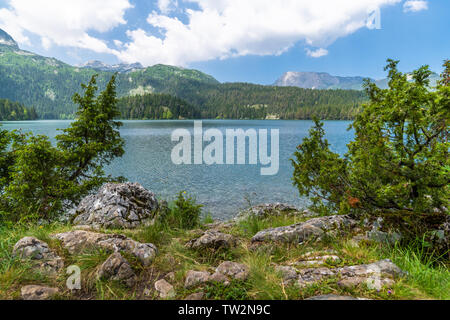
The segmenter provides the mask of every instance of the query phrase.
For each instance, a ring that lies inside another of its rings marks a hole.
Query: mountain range
[[[73,119],[77,108],[71,99],[75,92],[81,93],[81,83],[87,83],[94,74],[98,74],[97,85],[102,90],[113,74],[118,71],[116,83],[118,97],[128,99],[121,104],[122,114],[129,118],[145,118],[151,119],[176,117],[180,118],[193,117],[209,119],[310,119],[315,116],[324,119],[352,119],[359,111],[362,103],[368,100],[362,89],[363,77],[336,77],[325,73],[303,72],[289,72],[284,75],[272,86],[268,86],[245,83],[221,83],[211,76],[200,71],[165,65],[156,65],[145,69],[140,63],[109,65],[96,61],[90,61],[81,66],[72,66],[56,59],[38,55],[32,52],[21,50],[12,37],[0,29],[0,97],[35,109],[40,119]],[[387,80],[380,80],[378,84],[386,88]],[[156,95],[143,99],[138,97]],[[127,110],[128,103],[133,110]]]
[[[368,77],[359,77],[361,76],[349,77],[333,76],[328,73],[320,72],[299,72],[289,71],[284,74],[275,82],[274,86],[287,87],[291,86],[308,89],[333,89],[356,90],[363,90],[364,79]],[[371,79],[371,81],[376,83],[379,88],[388,89],[388,80],[386,79],[377,80]],[[435,86],[440,77],[437,73],[433,73],[430,78],[430,85]]]

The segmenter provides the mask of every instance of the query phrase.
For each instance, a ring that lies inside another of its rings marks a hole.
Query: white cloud
[[[167,14],[174,10],[178,7],[178,1],[174,0],[158,0],[157,4],[159,9],[163,14]]]
[[[102,0],[32,0],[9,0],[9,8],[0,9],[0,27],[10,34],[20,43],[26,43],[30,40],[23,33],[29,32],[40,36],[43,47],[48,49],[53,45],[74,47],[88,49],[101,53],[113,53],[113,50],[109,49],[105,41],[88,35],[88,31],[106,32],[121,24],[125,24],[124,15],[126,10],[132,7],[129,0],[108,0],[107,4]]]
[[[128,30],[130,42],[124,45],[124,49],[117,54],[118,58],[126,62],[138,61],[145,65],[160,63],[179,65],[187,65],[192,62],[220,59],[248,55],[280,55],[299,42],[304,42],[312,47],[325,48],[337,39],[348,35],[366,26],[370,10],[401,2],[401,0],[317,0],[313,1],[302,0],[184,0],[197,5],[198,9],[185,9],[187,24],[178,19],[155,11],[150,14],[147,21],[151,26],[159,29],[162,36],[151,35],[142,29]],[[316,56],[325,55],[325,49],[310,53]]]
[[[316,58],[322,57],[328,55],[328,50],[321,48],[320,48],[316,50],[312,50],[308,48],[306,50],[307,55],[311,57]]]
[[[415,0],[413,1],[406,1],[404,4],[403,8],[404,12],[417,12],[428,9],[428,3],[427,1]]]

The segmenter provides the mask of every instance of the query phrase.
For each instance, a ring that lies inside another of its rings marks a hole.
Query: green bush
[[[202,207],[204,206],[196,204],[196,200],[190,196],[188,196],[186,192],[180,192],[170,211],[165,218],[166,222],[169,226],[181,229],[192,229],[200,225],[201,219]]]
[[[96,76],[93,76],[89,84],[81,86],[85,92],[83,96],[75,93],[73,100],[79,107],[76,120],[56,138],[57,145],[53,146],[48,137],[40,135],[24,134],[19,131],[8,132],[0,129],[0,219],[4,221],[26,221],[40,219],[50,220],[78,201],[90,192],[104,183],[118,180],[104,175],[103,166],[110,164],[112,160],[123,155],[123,148],[124,142],[118,130],[122,124],[114,120],[119,114],[116,108],[116,95],[115,76],[112,77],[105,90],[97,97]]]
[[[293,161],[294,169],[294,184],[302,195],[311,197],[315,207],[322,210],[359,213],[370,212],[379,209],[386,211],[404,211],[416,213],[430,213],[438,209],[445,211],[449,204],[450,165],[448,136],[449,132],[448,121],[450,117],[450,88],[448,81],[450,65],[447,60],[441,83],[435,88],[429,88],[429,78],[431,73],[426,65],[413,72],[411,82],[408,75],[397,71],[398,61],[388,60],[389,80],[389,89],[383,90],[367,79],[365,87],[371,102],[363,106],[363,110],[351,127],[355,132],[355,140],[350,143],[348,153],[343,157],[331,151],[322,124],[317,121],[310,134],[298,148]]]

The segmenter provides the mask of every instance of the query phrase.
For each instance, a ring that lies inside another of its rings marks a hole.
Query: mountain
[[[291,71],[284,74],[275,82],[274,86],[287,87],[291,86],[308,89],[333,89],[356,90],[363,90],[364,79],[368,77],[346,77],[334,76],[327,73],[307,72],[295,72]],[[388,79],[375,80],[371,79],[381,88],[384,89],[388,88]],[[440,77],[437,73],[433,73],[430,78],[430,86],[435,86]]]
[[[58,119],[73,118],[76,108],[71,98],[75,92],[81,92],[81,83],[87,83],[94,74],[98,74],[97,82],[100,89],[104,88],[113,74],[113,71],[104,71],[72,66],[53,58],[45,57],[20,49],[12,37],[0,29],[0,97],[21,103],[27,106],[34,107],[42,119]],[[157,65],[145,69],[131,70],[125,73],[119,73],[117,80],[117,89],[119,97],[157,92],[175,95],[190,88],[196,88],[202,85],[215,85],[220,84],[216,79],[199,71],[163,65]]]
[[[81,83],[88,83],[93,74],[98,74],[97,85],[102,91],[115,71],[119,71],[116,82],[118,96],[121,100],[122,116],[126,118],[153,119],[168,118],[243,119],[310,119],[314,116],[324,119],[351,119],[358,111],[362,102],[367,99],[365,92],[348,90],[311,90],[292,87],[282,88],[275,86],[266,86],[244,83],[230,83],[222,84],[212,77],[199,71],[164,65],[157,65],[147,68],[129,70],[130,66],[109,66],[102,63],[93,61],[82,67],[75,67],[53,58],[45,57],[20,49],[10,36],[3,32],[0,47],[0,97],[35,109],[41,119],[73,119],[77,108],[71,98],[75,92],[81,93]]]
[[[123,64],[109,65],[97,60],[92,60],[81,66],[83,68],[88,68],[93,69],[98,71],[113,72],[125,73],[143,69],[145,68],[139,63],[129,64]]]
[[[290,71],[292,72],[287,72],[280,78],[276,81],[275,86],[287,87],[288,86],[298,87],[306,89],[345,89],[358,90],[362,89],[363,77],[341,77],[333,76],[327,73],[307,72],[294,72]]]
[[[14,49],[19,49],[18,45],[14,39],[11,36],[1,29],[0,30],[0,45],[10,47]]]

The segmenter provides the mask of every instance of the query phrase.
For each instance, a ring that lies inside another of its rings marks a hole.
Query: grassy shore
[[[437,263],[431,258],[425,258],[418,246],[402,247],[390,247],[369,241],[355,242],[352,234],[339,238],[329,238],[324,241],[299,245],[289,244],[267,244],[255,248],[251,242],[251,237],[264,228],[290,225],[308,219],[294,216],[282,216],[263,219],[250,218],[232,225],[222,225],[221,231],[231,234],[239,239],[239,245],[233,249],[215,251],[209,250],[195,251],[184,246],[188,241],[202,234],[212,220],[208,217],[192,228],[181,228],[176,223],[158,222],[154,226],[133,230],[111,230],[103,232],[123,234],[139,242],[152,243],[158,247],[159,253],[150,266],[144,267],[134,257],[126,256],[139,278],[137,284],[131,289],[113,281],[101,281],[96,279],[95,275],[98,268],[108,257],[110,253],[97,250],[74,256],[68,254],[58,241],[50,239],[50,235],[71,230],[71,225],[52,224],[40,226],[34,225],[18,225],[12,228],[0,227],[0,299],[19,299],[21,286],[32,284],[43,285],[60,288],[58,299],[98,299],[102,300],[141,299],[159,299],[153,287],[154,282],[173,272],[174,276],[171,282],[176,292],[176,299],[183,299],[194,292],[203,292],[206,299],[237,300],[268,299],[283,300],[299,300],[322,294],[351,295],[355,297],[384,300],[399,299],[450,299],[450,274],[445,264]],[[324,264],[329,268],[370,263],[383,259],[390,259],[407,273],[406,277],[396,282],[394,286],[377,291],[368,289],[366,285],[351,289],[343,288],[337,285],[338,279],[329,279],[305,288],[283,284],[282,275],[275,270],[275,265],[286,265],[297,260],[308,252],[323,253],[333,250],[341,259],[338,263],[330,261]],[[66,274],[53,278],[33,271],[31,265],[18,260],[12,256],[12,249],[15,243],[25,236],[32,236],[48,243],[65,261],[66,265],[78,265],[82,271],[82,290],[72,292],[66,289]],[[233,281],[228,287],[218,283],[206,284],[189,289],[184,289],[184,281],[187,270],[212,271],[223,261],[232,261],[244,263],[250,268],[250,275],[247,281]]]

